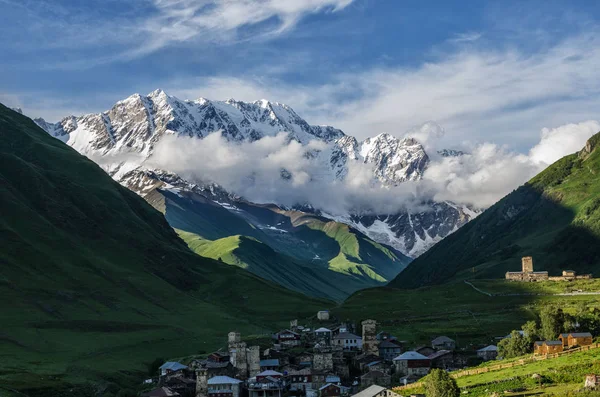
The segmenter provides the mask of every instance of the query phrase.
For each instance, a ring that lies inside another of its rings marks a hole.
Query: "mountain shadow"
[[[293,318],[307,317],[335,303],[329,301],[311,298],[261,279],[246,271],[193,253],[167,222],[162,214],[137,195],[116,182],[97,165],[65,144],[47,134],[28,118],[0,105],[0,352],[0,384],[30,395],[43,395],[35,387],[64,387],[64,383],[85,380],[93,382],[118,373],[131,375],[136,383],[144,376],[145,364],[159,357],[177,357],[219,347],[229,331],[236,329],[248,334],[266,333]]]
[[[397,288],[412,288],[424,285],[441,283],[455,279],[480,278],[501,278],[507,270],[520,270],[520,256],[533,256],[535,270],[546,270],[558,276],[562,269],[570,269],[582,273],[600,273],[600,173],[600,151],[596,146],[600,139],[598,134],[590,139],[582,151],[565,157],[555,163],[491,207],[478,217],[439,243],[414,261],[388,285]]]

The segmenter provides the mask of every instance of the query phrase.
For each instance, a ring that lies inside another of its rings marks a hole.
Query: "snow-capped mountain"
[[[54,137],[60,139],[98,163],[117,180],[142,195],[154,187],[161,186],[178,177],[169,170],[150,170],[145,164],[152,156],[155,145],[166,135],[202,138],[218,132],[229,142],[254,142],[264,137],[287,133],[289,141],[295,140],[304,146],[315,140],[322,143],[323,149],[307,149],[306,155],[315,161],[320,171],[313,178],[331,182],[344,180],[353,161],[372,165],[372,183],[379,183],[383,188],[421,179],[430,159],[418,140],[410,138],[400,139],[388,134],[382,134],[360,141],[333,127],[310,125],[285,104],[263,100],[248,103],[234,100],[212,101],[202,98],[192,101],[183,101],[158,89],[146,96],[135,94],[117,103],[109,110],[101,113],[67,117],[57,123],[49,123],[42,119],[35,119],[36,123]],[[350,213],[336,217],[360,230],[375,240],[391,245],[410,256],[417,256],[474,217],[476,213],[463,206],[444,202],[429,203],[432,209],[425,212],[363,215]],[[198,188],[199,181],[185,181],[191,187]],[[447,151],[444,155],[462,155],[455,151]],[[282,170],[281,177],[286,178],[287,170]],[[213,186],[220,181],[205,181]],[[312,203],[297,203],[304,206]]]

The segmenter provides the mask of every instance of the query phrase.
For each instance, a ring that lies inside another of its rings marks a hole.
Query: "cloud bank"
[[[588,138],[600,129],[600,124],[596,120],[566,125],[551,129],[542,130],[539,142],[526,154],[519,154],[492,143],[485,143],[463,148],[468,154],[456,157],[441,157],[430,151],[432,160],[421,181],[401,183],[397,186],[386,187],[374,180],[372,165],[356,161],[349,163],[347,176],[343,181],[333,180],[330,175],[323,175],[327,163],[327,147],[323,142],[314,141],[305,146],[295,141],[289,141],[286,134],[282,133],[274,137],[266,137],[255,142],[231,143],[224,139],[220,133],[214,133],[203,139],[169,136],[160,141],[146,166],[169,170],[195,182],[214,182],[228,190],[256,202],[273,202],[287,206],[310,204],[314,207],[335,215],[358,213],[392,214],[401,211],[424,211],[431,200],[448,201],[481,209],[488,207],[563,156],[581,149]],[[407,135],[424,134],[432,151],[436,146],[435,140],[443,137],[443,131],[430,122],[419,128],[409,131]]]

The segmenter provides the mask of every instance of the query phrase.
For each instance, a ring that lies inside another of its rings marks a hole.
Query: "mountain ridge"
[[[117,183],[96,164],[66,145],[52,138],[29,119],[0,105],[0,207],[4,210],[0,219],[0,308],[2,314],[2,331],[0,337],[0,384],[7,387],[13,385],[27,395],[43,395],[37,388],[61,390],[52,395],[74,394],[72,383],[115,381],[119,379],[135,385],[146,372],[145,364],[160,356],[182,356],[193,352],[218,348],[229,331],[234,329],[247,334],[263,334],[287,324],[288,318],[306,318],[335,304],[329,300],[312,298],[264,280],[247,271],[193,253],[177,235],[162,215],[138,195]]]
[[[600,262],[600,207],[600,183],[596,177],[600,172],[600,151],[598,147],[600,132],[589,139],[582,150],[562,158],[502,199],[455,233],[439,243],[408,267],[388,284],[392,287],[409,288],[470,278],[503,278],[506,271],[520,269],[520,256],[534,256],[534,269],[559,274],[563,268],[592,274],[597,273]]]
[[[344,180],[348,175],[349,166],[354,162],[368,164],[374,168],[370,183],[384,186],[396,186],[407,181],[419,181],[430,160],[422,145],[412,138],[399,139],[384,133],[360,142],[342,131],[329,126],[311,126],[287,105],[264,100],[248,103],[234,100],[212,101],[202,98],[192,101],[182,101],[158,89],[146,96],[135,94],[117,103],[108,111],[79,117],[69,116],[57,123],[49,123],[40,118],[34,121],[53,136],[63,141],[99,163],[116,180],[140,193],[130,175],[133,170],[159,171],[143,165],[151,155],[154,146],[164,135],[172,135],[202,138],[219,131],[228,142],[252,142],[267,136],[274,136],[282,132],[288,134],[288,140],[295,140],[305,145],[313,139],[321,142],[326,146],[320,150],[307,149],[307,157],[311,157],[319,171],[313,178],[322,179],[327,183]],[[435,212],[444,211],[448,216],[434,217],[404,210],[391,214],[374,214],[380,225],[372,231],[373,218],[359,213],[348,213],[343,219],[375,240],[393,246],[409,256],[418,256],[434,243],[464,224],[477,213],[464,206],[440,201]],[[282,178],[289,174],[286,170],[282,170]],[[405,215],[414,215],[415,223]],[[379,232],[382,227],[386,229],[385,233]],[[297,203],[303,206],[311,203]]]

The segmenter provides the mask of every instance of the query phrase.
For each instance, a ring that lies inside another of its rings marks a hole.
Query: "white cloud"
[[[588,138],[600,129],[600,123],[592,121],[543,130],[540,142],[527,155],[517,153],[492,143],[484,143],[470,147],[467,155],[456,157],[434,156],[421,181],[403,183],[394,187],[384,187],[374,179],[373,165],[359,162],[350,162],[346,179],[333,181],[327,174],[327,158],[305,156],[307,151],[326,149],[322,142],[313,141],[306,147],[294,141],[288,142],[285,134],[245,143],[229,143],[218,132],[203,139],[166,137],[159,142],[146,166],[169,170],[196,182],[215,182],[230,191],[256,202],[273,202],[288,206],[308,204],[332,214],[363,213],[386,214],[408,209],[425,210],[428,200],[449,201],[481,208],[488,207],[540,172],[556,159],[581,149]],[[440,136],[439,126],[428,124],[416,131],[434,131],[434,136]],[[289,180],[281,178],[283,169],[290,174]]]
[[[600,121],[588,121],[577,124],[570,124],[551,129],[543,128],[540,140],[526,155],[509,151],[505,148],[491,143],[484,143],[471,148],[468,155],[457,157],[443,158],[433,161],[424,176],[425,180],[434,186],[436,200],[448,200],[459,203],[471,204],[481,208],[488,207],[510,192],[542,171],[548,166],[563,157],[581,150],[589,138],[600,130]]]
[[[333,76],[328,83],[319,85],[292,83],[268,75],[259,77],[233,78],[226,76],[215,76],[204,81],[166,84],[166,88],[183,97],[211,96],[216,99],[231,97],[244,100],[267,98],[288,104],[311,123],[329,124],[361,139],[383,132],[401,136],[415,126],[432,120],[443,126],[447,134],[439,142],[449,147],[464,141],[479,142],[492,141],[524,152],[538,141],[536,132],[548,126],[567,124],[597,118],[600,107],[600,81],[595,70],[600,62],[600,49],[591,35],[572,37],[536,53],[529,53],[514,49],[499,50],[465,49],[413,68],[393,67],[377,67],[353,73],[341,73]]]
[[[452,38],[448,41],[455,43],[464,43],[473,42],[478,40],[482,37],[482,33],[478,32],[464,32],[466,33],[461,33],[457,34]]]
[[[567,124],[554,129],[544,128],[541,133],[541,141],[529,151],[529,156],[534,163],[551,164],[558,160],[567,154],[579,151],[590,136],[600,131],[600,122],[592,120],[575,124]]]
[[[234,40],[247,39],[239,29],[267,23],[267,27],[251,34],[253,38],[281,33],[291,29],[306,15],[324,10],[337,11],[346,7],[354,0],[153,0],[157,14],[145,21],[142,27],[147,33],[149,39],[145,46],[141,48],[142,52],[155,50],[163,47],[172,42],[186,41],[202,35],[204,40]],[[268,25],[271,20],[275,21]]]

